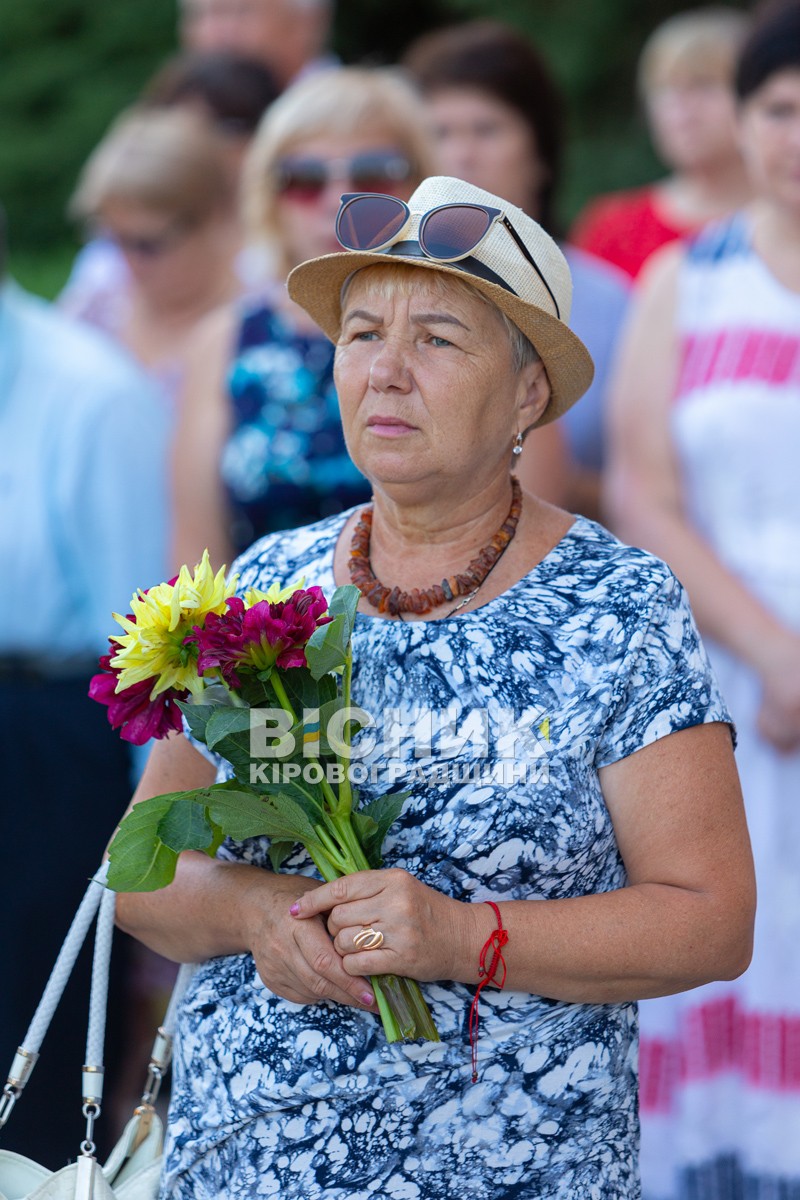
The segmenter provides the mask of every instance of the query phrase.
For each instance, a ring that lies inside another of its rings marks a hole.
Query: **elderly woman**
[[[242,587],[303,576],[327,590],[354,579],[363,593],[354,636],[354,700],[388,727],[370,755],[366,796],[406,782],[409,796],[384,845],[385,867],[323,885],[308,858],[294,858],[292,873],[272,873],[264,841],[227,846],[221,859],[185,854],[174,883],[163,892],[119,898],[124,927],[174,958],[203,961],[182,1011],[163,1195],[172,1197],[471,1197],[636,1197],[636,1000],[739,974],[749,961],[754,899],[751,863],[727,720],[680,585],[661,562],[622,545],[603,529],[521,492],[510,471],[527,429],[556,417],[584,392],[593,374],[589,355],[567,326],[571,286],[564,258],[546,233],[522,211],[469,184],[439,177],[425,180],[406,205],[389,196],[346,196],[336,225],[347,251],[303,264],[289,278],[290,293],[336,341],[335,375],[348,448],[374,488],[372,505],[257,542],[239,561]],[[442,1038],[440,1043],[387,1044],[366,978],[386,971],[421,980]],[[138,796],[209,783],[213,769],[189,742],[177,736],[155,749]],[[482,988],[476,1081],[470,1067],[470,1009],[500,926],[507,974],[503,991]],[[428,715],[428,747],[413,744],[413,722]],[[367,924],[383,937],[369,950],[358,935]]]

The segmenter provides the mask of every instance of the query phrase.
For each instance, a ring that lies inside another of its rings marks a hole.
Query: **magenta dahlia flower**
[[[282,669],[306,666],[305,646],[317,627],[328,623],[327,602],[319,586],[306,589],[298,589],[285,601],[259,601],[248,609],[240,596],[227,599],[228,611],[222,615],[208,614],[204,627],[195,626],[185,643],[195,643],[198,650],[198,671],[218,670],[229,687],[240,687],[239,672],[256,673],[277,666]]]
[[[186,698],[190,693],[172,688],[158,694],[155,699],[150,699],[155,680],[151,679],[138,682],[118,692],[116,690],[120,672],[113,664],[113,654],[100,657],[101,673],[94,675],[90,682],[89,697],[108,706],[108,719],[112,728],[119,729],[121,738],[135,745],[143,745],[152,738],[160,739],[182,728],[182,713],[175,702]]]

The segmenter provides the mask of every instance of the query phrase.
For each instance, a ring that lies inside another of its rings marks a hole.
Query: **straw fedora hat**
[[[458,179],[438,176],[425,179],[407,202],[413,219],[402,240],[380,251],[342,251],[310,260],[293,269],[288,278],[289,297],[303,307],[332,341],[339,339],[342,289],[353,272],[372,264],[407,263],[424,270],[433,270],[467,281],[488,298],[527,336],[542,359],[551,387],[551,399],[538,425],[546,424],[563,413],[589,388],[595,371],[589,351],[568,327],[573,286],[567,261],[552,238],[530,216],[501,198]],[[467,259],[445,264],[425,256],[416,239],[421,218],[430,210],[449,203],[473,203],[502,210],[536,262],[546,285],[524,256],[509,231],[499,220],[494,223],[488,234]]]

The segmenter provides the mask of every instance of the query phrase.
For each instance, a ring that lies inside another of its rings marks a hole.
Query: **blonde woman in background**
[[[332,375],[333,347],[302,310],[288,298],[284,282],[289,270],[308,257],[341,249],[332,231],[342,192],[375,191],[406,199],[433,166],[421,102],[411,87],[391,71],[351,68],[315,76],[289,89],[271,108],[257,133],[244,170],[244,211],[250,239],[261,246],[268,261],[268,277],[260,300],[216,313],[198,333],[192,354],[176,442],[174,469],[176,528],[173,562],[194,562],[208,545],[214,563],[230,562],[232,554],[265,533],[329,516],[369,498],[370,487],[350,460],[343,439]]]
[[[737,144],[735,126],[735,101],[732,80],[737,55],[748,26],[748,17],[740,11],[720,6],[676,14],[657,27],[645,44],[638,67],[638,87],[654,148],[671,173],[659,182],[596,198],[579,216],[569,235],[569,242],[616,265],[635,279],[650,254],[661,246],[693,232],[705,222],[728,214],[750,199],[750,187]]]
[[[182,388],[187,343],[198,322],[216,308],[234,299],[242,290],[235,259],[241,243],[236,207],[235,183],[228,166],[221,137],[201,114],[182,107],[172,109],[132,110],[120,116],[88,160],[71,203],[71,214],[96,230],[118,248],[128,267],[127,277],[106,289],[97,289],[64,305],[72,314],[105,331],[132,354],[161,384],[166,397],[173,402]]]

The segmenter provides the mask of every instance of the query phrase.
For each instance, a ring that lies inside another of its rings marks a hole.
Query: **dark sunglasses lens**
[[[452,259],[469,254],[480,242],[488,230],[491,223],[491,217],[482,209],[469,205],[453,205],[430,212],[421,223],[419,241],[424,251],[434,259]]]
[[[401,230],[406,220],[407,209],[402,202],[386,196],[363,196],[347,202],[340,211],[336,224],[336,236],[345,248],[353,250],[370,250],[390,242]]]
[[[310,159],[302,160],[285,160],[278,164],[276,175],[277,189],[280,193],[286,193],[315,196],[326,187],[328,174],[327,167],[323,161]]]
[[[383,192],[392,190],[406,181],[411,173],[411,165],[403,155],[382,153],[371,153],[357,156],[352,160],[350,171],[350,181],[354,190]]]
[[[141,237],[142,238],[122,236],[117,239],[117,244],[122,251],[138,257],[155,258],[160,255],[165,247],[160,239]]]

